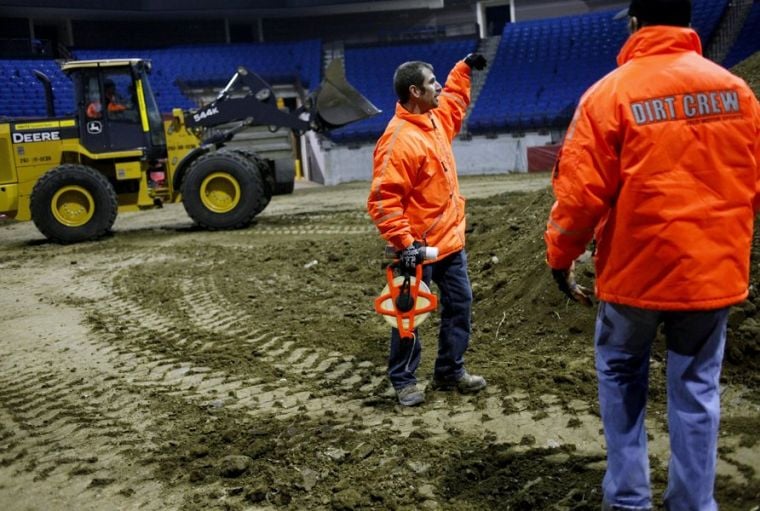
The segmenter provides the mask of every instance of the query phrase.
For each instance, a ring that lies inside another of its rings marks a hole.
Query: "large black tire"
[[[231,149],[231,151],[238,153],[248,159],[259,169],[263,187],[264,194],[260,210],[255,213],[256,215],[263,211],[269,203],[274,193],[275,182],[273,172],[266,160],[259,157],[255,152],[243,149]]]
[[[254,162],[234,151],[218,151],[200,156],[190,167],[183,181],[181,188],[184,206],[189,216],[200,226],[206,229],[215,230],[244,228],[249,225],[256,214],[263,210],[265,197],[261,176]]]
[[[292,194],[294,190],[295,178],[295,160],[291,158],[285,158],[283,159],[278,159],[274,161],[275,169],[275,180],[274,195]]]
[[[32,220],[40,232],[52,241],[65,244],[93,240],[102,236],[109,232],[116,218],[118,207],[116,192],[111,184],[105,176],[91,167],[77,164],[63,164],[44,174],[36,183],[31,194],[30,203]]]

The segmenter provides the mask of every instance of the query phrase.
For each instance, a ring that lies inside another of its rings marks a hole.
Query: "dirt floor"
[[[474,297],[474,332],[467,367],[489,379],[489,389],[475,396],[429,391],[425,405],[410,410],[398,407],[384,375],[388,326],[371,308],[383,285],[383,245],[364,210],[368,183],[300,188],[291,196],[276,197],[250,228],[225,233],[195,230],[181,205],[119,216],[112,236],[98,242],[61,246],[47,243],[30,223],[0,225],[0,510],[177,509],[598,510],[605,449],[597,410],[592,338],[594,311],[566,302],[556,289],[545,267],[541,234],[551,201],[547,175],[499,176],[462,179],[469,210],[469,251]],[[752,299],[733,310],[723,379],[723,415],[717,490],[722,510],[757,510],[760,499],[760,315],[759,242],[755,245]],[[654,352],[648,425],[656,500],[662,497],[668,454],[663,385],[663,347]],[[430,381],[437,321],[433,318],[420,327],[427,345],[419,373],[424,385]],[[590,285],[593,275],[590,263],[579,269],[579,280]]]

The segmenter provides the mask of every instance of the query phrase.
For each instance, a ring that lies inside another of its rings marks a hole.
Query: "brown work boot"
[[[434,378],[431,384],[432,390],[451,390],[456,389],[461,393],[465,394],[470,393],[476,393],[483,389],[487,386],[486,380],[482,376],[472,375],[465,371],[461,377],[457,380],[445,380]]]

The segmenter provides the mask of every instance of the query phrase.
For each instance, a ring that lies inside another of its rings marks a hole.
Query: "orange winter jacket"
[[[373,160],[373,179],[367,205],[369,213],[383,238],[399,250],[417,241],[439,248],[439,259],[462,249],[465,244],[465,200],[460,194],[455,160],[452,149],[452,140],[459,131],[470,99],[470,67],[461,60],[453,68],[439,97],[439,106],[424,114],[411,114],[397,102],[394,116],[376,145]]]
[[[553,268],[568,268],[594,236],[596,240],[596,293],[600,300],[643,308],[663,310],[707,310],[733,305],[747,297],[753,221],[760,204],[760,105],[745,82],[702,56],[699,37],[692,29],[666,26],[649,26],[631,35],[618,56],[619,67],[591,87],[580,101],[559,156],[552,182],[556,197],[545,232],[548,264]]]

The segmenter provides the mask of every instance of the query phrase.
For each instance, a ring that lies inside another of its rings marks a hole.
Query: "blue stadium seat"
[[[0,89],[0,116],[5,115],[19,117],[27,117],[46,116],[46,103],[44,89],[34,75],[33,70],[39,70],[45,73],[51,80],[55,97],[54,103],[57,111],[61,113],[72,111],[74,103],[71,93],[71,84],[63,74],[54,60],[0,60],[0,68],[5,79],[3,85]]]
[[[582,93],[594,82],[616,67],[616,55],[627,36],[625,21],[612,19],[615,11],[602,11],[588,14],[505,24],[497,54],[489,66],[488,78],[469,119],[469,128],[473,133],[567,126]],[[81,59],[139,57],[153,61],[152,84],[161,110],[168,113],[173,107],[192,108],[195,104],[182,93],[178,81],[190,84],[224,84],[240,64],[272,83],[298,79],[306,89],[314,89],[321,81],[321,43],[318,39],[297,42],[214,45],[188,45],[148,50],[79,50],[74,53]],[[463,39],[442,42],[350,48],[345,50],[347,80],[384,112],[374,117],[332,132],[333,140],[376,139],[394,113],[396,97],[392,85],[392,75],[398,65],[407,60],[424,60],[433,64],[438,79],[442,82],[455,62],[476,48],[475,40]],[[72,85],[52,60],[0,60],[0,73],[6,85],[0,89],[0,115],[44,115],[44,93],[33,74],[32,69],[42,69],[53,81],[56,110],[61,113],[73,111]],[[728,68],[760,49],[760,0],[755,0],[751,13],[739,37],[723,63]],[[693,24],[706,47],[730,0],[693,0]]]
[[[212,85],[224,85],[240,65],[259,75],[266,81],[273,84],[285,82],[292,83],[297,80],[307,89],[317,87],[321,80],[321,42],[316,39],[296,42],[274,43],[246,43],[226,45],[205,45],[177,46],[163,49],[134,51],[126,50],[80,50],[75,52],[78,59],[120,58],[137,57],[151,60],[153,65],[151,80],[159,107],[165,113],[175,107],[190,108],[196,105],[182,94],[177,81],[197,86]]]
[[[737,39],[724,60],[723,64],[726,68],[730,68],[754,54],[755,52],[760,51],[760,21],[760,0],[755,0],[753,4],[749,15]]]
[[[496,56],[490,67],[489,75],[470,117],[468,127],[472,133],[486,133],[499,130],[518,130],[553,127],[564,128],[569,123],[579,99],[588,87],[616,67],[616,57],[628,35],[625,21],[612,19],[617,10],[515,23],[509,23],[505,26]],[[693,0],[693,25],[701,37],[704,45],[708,42],[728,4],[728,0]]]
[[[359,48],[348,48],[344,51],[347,80],[383,112],[368,119],[331,131],[330,136],[334,141],[369,140],[379,138],[395,111],[396,95],[393,89],[393,75],[398,65],[411,60],[422,60],[432,64],[437,78],[442,84],[456,62],[476,49],[476,41],[468,39],[429,43],[422,43],[399,45],[388,45]]]

